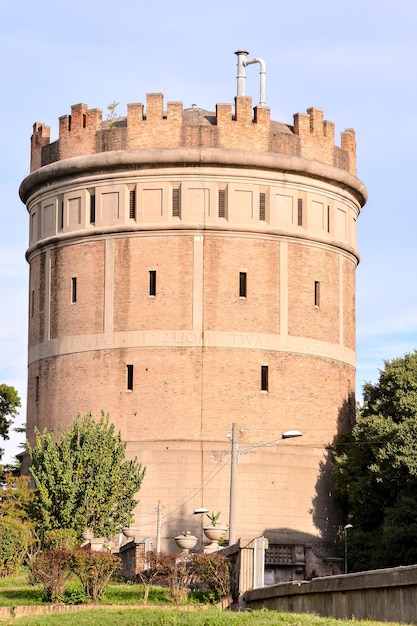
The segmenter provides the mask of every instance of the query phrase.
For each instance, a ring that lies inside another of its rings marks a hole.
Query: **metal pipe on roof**
[[[249,53],[243,50],[239,50],[234,53],[238,56],[237,69],[237,96],[245,96],[245,86],[246,76],[245,67],[252,64],[257,63],[260,65],[260,98],[259,105],[265,105],[265,84],[266,68],[265,61],[258,57],[246,61],[246,57]]]

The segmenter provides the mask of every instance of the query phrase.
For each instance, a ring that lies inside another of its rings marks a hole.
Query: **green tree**
[[[4,384],[0,384],[0,437],[4,439],[9,439],[9,430],[14,418],[18,413],[18,409],[21,405],[21,400],[15,387]],[[0,448],[0,460],[4,451],[4,450]]]
[[[32,515],[41,539],[46,531],[60,528],[73,529],[79,534],[88,527],[97,537],[114,535],[131,522],[133,509],[137,503],[135,496],[141,486],[146,470],[136,460],[125,460],[125,451],[126,445],[122,443],[120,433],[116,435],[107,415],[102,412],[100,420],[96,422],[90,414],[82,418],[78,415],[71,429],[63,431],[57,441],[53,432],[36,433],[36,444],[32,447],[28,442],[28,450],[32,463],[31,472],[34,482],[35,499],[32,508]]]
[[[346,523],[351,523],[354,527],[349,533],[349,550],[352,569],[357,570],[417,563],[417,498],[417,352],[386,362],[376,384],[368,383],[364,384],[364,402],[358,413],[357,422],[351,433],[344,433],[335,440],[335,452],[334,493]]]

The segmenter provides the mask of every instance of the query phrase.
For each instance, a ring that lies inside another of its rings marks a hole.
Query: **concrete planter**
[[[175,541],[178,547],[187,552],[195,547],[198,541],[198,537],[193,536],[189,530],[186,535],[180,535],[175,537]]]

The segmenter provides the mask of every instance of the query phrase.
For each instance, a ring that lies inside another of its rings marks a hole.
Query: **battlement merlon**
[[[268,152],[298,156],[342,168],[356,176],[356,143],[354,129],[348,129],[341,133],[341,148],[334,145],[334,123],[323,120],[323,111],[314,107],[307,109],[307,113],[295,113],[293,127],[279,123],[280,129],[270,118],[270,109],[262,104],[252,108],[252,98],[248,96],[236,96],[233,104],[217,104],[215,114],[201,110],[201,121],[190,120],[190,113],[193,109],[184,110],[182,102],[168,102],[165,112],[163,93],[154,93],[146,95],[146,109],[142,103],[127,104],[127,117],[103,121],[101,109],[90,109],[83,103],[72,105],[71,114],[59,117],[59,140],[50,144],[50,128],[39,122],[35,123],[31,143],[31,172],[47,164],[73,157],[123,149],[134,150],[142,149],[187,148],[216,148],[232,150],[238,149],[261,153]],[[196,132],[199,125],[202,132]]]

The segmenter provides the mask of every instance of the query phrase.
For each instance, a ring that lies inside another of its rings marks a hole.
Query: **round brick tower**
[[[184,110],[180,102],[163,103],[162,94],[148,94],[145,106],[131,103],[124,118],[102,121],[102,111],[79,104],[71,107],[71,114],[60,118],[59,139],[51,144],[49,128],[36,122],[31,142],[31,173],[21,184],[20,195],[30,215],[30,241],[27,256],[30,267],[29,345],[27,436],[33,441],[34,427],[58,430],[69,426],[77,414],[108,412],[127,445],[127,455],[136,457],[148,468],[134,519],[140,536],[157,537],[157,506],[162,512],[162,548],[174,549],[173,537],[186,528],[199,534],[200,518],[191,514],[198,506],[222,512],[222,521],[228,523],[231,446],[227,435],[235,422],[240,455],[235,484],[237,537],[267,536],[272,546],[271,565],[283,563],[305,572],[308,548],[333,539],[335,523],[329,501],[327,448],[338,431],[354,423],[356,222],[367,195],[364,185],[356,178],[355,132],[350,128],[341,134],[341,148],[334,145],[334,127],[317,108],[295,115],[293,126],[271,120],[268,106],[252,107],[251,97],[237,95],[234,105],[217,104],[215,113],[195,107]],[[260,446],[290,429],[302,430],[303,437]]]

